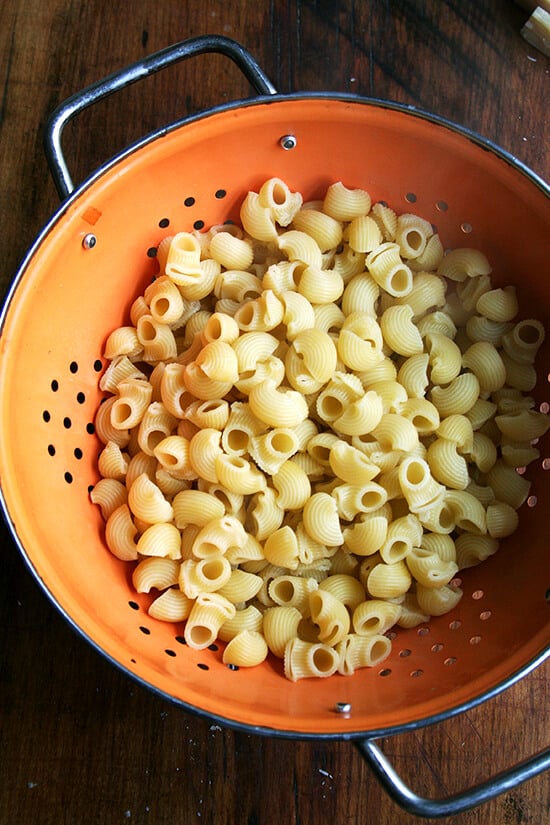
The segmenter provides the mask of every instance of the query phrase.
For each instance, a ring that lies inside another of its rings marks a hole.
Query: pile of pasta
[[[191,648],[203,649],[221,639],[223,661],[230,666],[256,666],[270,654],[283,660],[287,679],[344,674],[382,662],[391,653],[390,627],[410,628],[454,609],[462,595],[457,573],[490,557],[519,524],[517,510],[527,498],[530,484],[521,471],[540,455],[535,443],[550,424],[529,395],[536,383],[534,359],[545,335],[538,319],[519,320],[515,287],[493,287],[490,264],[482,252],[468,247],[446,251],[434,226],[415,213],[398,214],[384,202],[372,202],[369,192],[334,182],[321,200],[306,202],[282,180],[273,177],[242,200],[240,226],[230,223],[164,237],[158,247],[159,274],[130,307],[130,323],[111,332],[105,345],[107,367],[99,382],[106,395],[96,414],[96,431],[103,445],[98,458],[100,478],[90,495],[106,519],[106,545],[117,558],[134,563],[133,584],[138,593],[151,593],[150,616],[170,622],[185,622],[184,639]]]

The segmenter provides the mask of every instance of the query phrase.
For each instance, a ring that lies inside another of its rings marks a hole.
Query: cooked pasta
[[[187,645],[199,650],[222,641],[221,661],[233,667],[256,667],[272,654],[289,680],[345,674],[381,663],[391,652],[390,627],[411,628],[454,609],[462,596],[455,574],[485,561],[516,528],[531,485],[521,469],[542,455],[537,443],[550,427],[550,419],[529,395],[537,385],[535,359],[546,333],[538,319],[522,319],[516,289],[493,281],[490,262],[480,250],[468,248],[446,250],[433,225],[419,214],[397,212],[381,200],[373,204],[368,190],[336,181],[310,201],[274,176],[242,200],[239,224],[221,222],[204,231],[179,231],[158,241],[158,274],[130,304],[128,320],[106,338],[104,354],[108,364],[98,383],[104,396],[95,417],[99,479],[89,496],[105,520],[105,543],[116,558],[133,563],[132,586],[145,595],[152,620],[183,623]]]

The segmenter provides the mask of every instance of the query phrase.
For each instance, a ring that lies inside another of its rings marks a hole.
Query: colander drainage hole
[[[139,604],[134,601],[130,600],[128,603],[129,607],[134,610],[139,610]]]
[[[170,221],[169,218],[162,218],[159,222],[158,224],[160,228],[166,228],[170,225]]]
[[[207,671],[209,670],[209,666],[203,663],[199,663],[198,662],[197,667],[202,670]]]
[[[165,648],[164,653],[170,657],[176,657],[176,653],[174,650],[170,649],[166,649]]]

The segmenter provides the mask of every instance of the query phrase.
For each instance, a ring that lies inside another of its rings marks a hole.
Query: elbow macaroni
[[[280,178],[269,178],[257,192],[247,193],[240,210],[241,225],[219,224],[204,233],[182,231],[161,240],[157,256],[159,274],[130,306],[129,323],[111,332],[104,347],[109,364],[98,384],[106,396],[96,415],[99,479],[89,497],[102,510],[107,548],[120,560],[133,562],[132,584],[138,594],[156,592],[147,612],[160,621],[185,622],[184,637],[189,646],[203,650],[218,638],[224,642],[223,663],[236,667],[257,667],[269,653],[280,659],[287,679],[351,675],[357,668],[378,666],[391,652],[389,629],[396,625],[407,628],[454,609],[463,593],[454,580],[457,572],[489,558],[519,524],[518,510],[529,495],[530,483],[517,469],[540,457],[534,443],[550,429],[550,419],[526,396],[536,385],[534,361],[546,334],[538,319],[519,319],[516,288],[491,284],[491,264],[479,250],[464,248],[447,251],[431,224],[418,215],[396,213],[384,203],[373,203],[367,190],[331,183],[322,199],[307,203]]]

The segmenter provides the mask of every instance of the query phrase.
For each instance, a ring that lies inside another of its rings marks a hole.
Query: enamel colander
[[[0,477],[3,512],[23,557],[42,588],[71,625],[115,666],[182,708],[253,733],[305,738],[353,739],[396,800],[413,812],[432,816],[458,812],[548,768],[549,750],[468,791],[446,800],[423,800],[403,785],[374,740],[446,718],[495,695],[541,663],[550,651],[550,570],[547,537],[549,442],[542,438],[539,459],[528,468],[532,494],[520,510],[520,528],[485,564],[460,572],[464,597],[453,612],[411,630],[396,629],[391,656],[378,668],[359,670],[354,676],[289,682],[272,659],[253,669],[230,669],[221,662],[222,643],[197,652],[184,644],[182,627],[153,620],[146,611],[152,597],[136,594],[131,583],[131,566],[116,559],[105,547],[103,519],[88,495],[98,477],[94,416],[102,395],[98,388],[106,337],[113,328],[127,322],[129,306],[156,274],[155,250],[164,235],[236,219],[243,195],[276,175],[310,200],[319,196],[336,179],[368,190],[374,200],[383,199],[397,211],[414,211],[435,225],[446,246],[472,246],[482,249],[492,263],[495,285],[517,284],[522,317],[537,317],[550,329],[549,186],[504,151],[455,125],[412,108],[340,94],[307,93],[279,95],[249,54],[238,44],[221,37],[205,37],[183,42],[113,75],[69,99],[54,113],[47,130],[47,154],[63,202],[25,257],[4,304],[0,331]],[[222,51],[240,66],[258,95],[201,113],[154,132],[106,163],[74,190],[59,143],[64,124],[74,115],[99,98],[181,58],[204,51]],[[548,410],[549,338],[538,357],[537,409]]]

